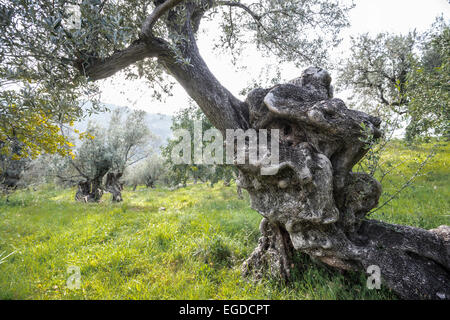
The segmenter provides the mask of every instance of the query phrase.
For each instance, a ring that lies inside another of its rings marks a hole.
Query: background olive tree
[[[191,153],[190,164],[175,164],[172,160],[172,151],[174,146],[178,144],[180,139],[169,139],[167,145],[162,148],[162,154],[168,167],[169,180],[173,186],[181,185],[185,187],[189,179],[195,183],[199,182],[209,182],[211,187],[220,180],[223,180],[225,184],[229,184],[236,174],[234,167],[226,164],[217,164],[212,165],[195,163],[193,153]],[[191,102],[189,106],[179,111],[172,119],[171,131],[182,129],[189,131],[191,137],[194,137],[194,122],[201,123],[202,137],[207,130],[214,128],[210,122],[203,113],[200,108]],[[203,141],[201,146],[203,149],[212,141]],[[191,150],[194,150],[194,139],[191,139]],[[225,157],[223,162],[225,163]]]
[[[352,39],[350,57],[340,60],[338,71],[338,86],[342,89],[350,89],[353,94],[349,99],[354,106],[382,117],[384,121],[388,122],[393,130],[403,127],[406,131],[406,139],[410,141],[425,136],[448,136],[449,116],[449,88],[450,74],[448,69],[449,53],[449,25],[443,18],[439,18],[428,31],[422,34],[411,32],[406,35],[398,35],[387,33],[381,33],[375,36],[364,34]]]
[[[426,32],[420,34],[414,31],[406,35],[383,33],[373,36],[366,34],[353,38],[349,57],[342,58],[338,70],[338,89],[351,89],[350,102],[354,107],[376,115],[383,119],[383,135],[376,139],[367,138],[368,154],[357,164],[357,170],[375,176],[383,185],[383,201],[375,210],[379,209],[401,194],[404,189],[411,186],[417,177],[423,174],[426,165],[435,154],[435,147],[424,157],[415,159],[413,168],[405,168],[403,160],[393,161],[384,157],[385,149],[399,138],[399,133],[403,132],[408,143],[419,141],[424,138],[447,138],[449,122],[449,88],[450,74],[448,69],[449,53],[449,26],[441,16]],[[395,183],[390,177],[395,174],[404,177]],[[406,174],[405,170],[412,170],[414,174]]]
[[[139,185],[144,185],[148,188],[154,188],[157,184],[162,185],[170,185],[170,177],[169,173],[171,169],[166,164],[164,160],[160,154],[156,153],[152,153],[151,155],[141,161],[133,165],[128,167],[125,171],[123,179],[127,185],[132,186],[134,191]]]
[[[95,123],[89,123],[81,144],[74,152],[74,157],[66,157],[64,162],[59,168],[58,176],[61,180],[77,182],[78,186],[78,191],[76,195],[76,200],[83,201],[99,201],[104,191],[110,192],[113,196],[113,201],[121,201],[122,182],[119,181],[127,167],[136,163],[147,157],[152,151],[155,138],[150,132],[145,121],[145,111],[134,110],[126,112],[122,109],[117,109],[113,114],[107,128]]]

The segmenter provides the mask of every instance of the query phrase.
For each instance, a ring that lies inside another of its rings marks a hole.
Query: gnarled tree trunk
[[[75,198],[76,201],[88,203],[89,202],[98,202],[100,201],[103,194],[103,190],[101,186],[101,179],[92,179],[94,180],[83,181],[78,183],[78,189],[76,193]]]
[[[97,165],[95,174],[92,178],[85,176],[86,180],[78,183],[78,189],[75,196],[75,201],[86,202],[99,202],[103,194],[103,186],[102,184],[103,178],[109,170],[111,165],[109,161],[100,161]]]
[[[112,201],[115,202],[119,202],[123,201],[122,197],[121,192],[123,189],[123,185],[124,184],[119,181],[120,177],[121,179],[122,173],[117,173],[109,172],[106,177],[105,188],[106,191],[112,194]]]
[[[244,265],[244,273],[248,274],[255,270],[257,275],[268,268],[286,280],[290,275],[292,249],[299,250],[335,268],[347,270],[365,270],[373,264],[380,268],[382,281],[402,297],[408,299],[450,299],[450,228],[446,225],[430,231],[417,228],[389,224],[363,218],[377,204],[381,193],[381,185],[372,177],[363,173],[351,173],[352,167],[363,157],[367,150],[363,141],[367,133],[379,138],[380,120],[361,112],[347,109],[341,100],[332,98],[329,73],[319,68],[308,68],[302,77],[270,89],[256,89],[249,94],[247,100],[250,110],[250,125],[256,129],[280,128],[280,161],[273,175],[260,175],[261,166],[241,165],[239,184],[248,190],[253,208],[264,216],[261,226],[262,237],[257,248]],[[368,132],[362,132],[361,123],[367,128]]]

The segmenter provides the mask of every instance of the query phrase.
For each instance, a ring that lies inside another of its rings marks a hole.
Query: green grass
[[[285,286],[267,277],[256,283],[241,277],[240,267],[255,247],[259,236],[258,226],[261,219],[260,215],[249,207],[248,197],[242,200],[237,198],[234,186],[224,187],[221,183],[212,188],[201,184],[173,191],[162,188],[152,189],[139,188],[134,192],[127,189],[123,194],[125,203],[111,204],[108,194],[100,204],[82,204],[73,202],[74,190],[61,190],[49,185],[32,192],[24,190],[11,195],[8,203],[0,198],[0,257],[15,252],[0,263],[0,299],[391,299],[395,296],[385,289],[379,291],[366,289],[364,274],[354,274],[345,277],[312,264],[303,256],[296,257],[305,265],[304,271],[295,273],[295,281]],[[428,173],[419,177],[412,188],[406,190],[400,197],[372,215],[371,217],[391,222],[430,228],[449,223],[449,148],[445,145],[427,167]],[[416,156],[425,152],[431,146],[425,145],[420,149],[411,150],[401,145],[397,145],[386,157],[408,157],[404,170],[409,170],[408,163],[413,164]],[[81,289],[71,291],[66,285],[68,266],[78,266],[81,270]],[[393,176],[393,183],[399,183],[402,176]]]

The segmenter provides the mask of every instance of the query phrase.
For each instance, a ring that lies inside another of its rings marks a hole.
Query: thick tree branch
[[[215,127],[225,133],[225,129],[236,129],[241,128],[245,130],[249,127],[248,120],[248,108],[246,104],[238,99],[228,90],[222,85],[212,73],[201,56],[195,38],[195,19],[202,8],[189,1],[181,14],[185,15],[182,20],[185,25],[176,27],[173,32],[181,32],[187,40],[177,43],[178,49],[182,54],[184,59],[190,63],[183,64],[177,61],[177,57],[172,53],[167,55],[160,55],[159,60],[173,77],[180,83],[193,100],[195,100],[204,113]]]
[[[182,1],[168,0],[158,6],[146,20],[143,32],[147,30],[147,35],[142,34],[141,38],[122,51],[114,53],[109,58],[91,60],[79,65],[78,69],[92,80],[99,80],[110,76],[136,62],[148,57],[157,57],[159,61],[166,69],[184,88],[187,92],[197,103],[215,127],[224,132],[227,129],[248,128],[248,108],[245,103],[239,100],[220,83],[210,71],[200,54],[196,43],[195,34],[198,24],[203,12],[211,3],[207,0],[200,5],[187,0],[184,10],[173,10],[172,18],[165,22],[171,32],[180,33],[187,40],[174,43],[177,53],[164,40],[151,36],[151,28],[155,21]],[[189,63],[184,64],[179,61],[180,56]]]
[[[140,40],[134,42],[127,48],[113,54],[108,58],[92,60],[88,62],[78,62],[77,68],[91,80],[94,81],[106,78],[136,62],[149,57],[155,57],[166,52],[168,48],[166,44],[162,39],[153,38],[146,41]]]

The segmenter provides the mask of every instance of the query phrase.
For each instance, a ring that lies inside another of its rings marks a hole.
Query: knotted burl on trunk
[[[244,273],[259,276],[266,270],[285,279],[290,278],[293,250],[299,250],[326,264],[339,269],[365,271],[371,264],[380,267],[382,282],[403,298],[450,299],[450,255],[449,226],[443,226],[429,231],[413,227],[396,225],[365,219],[365,215],[377,205],[381,192],[381,183],[365,173],[352,173],[352,167],[368,152],[365,141],[368,134],[375,138],[380,137],[380,119],[355,110],[348,109],[342,100],[334,98],[329,72],[313,66],[304,71],[301,77],[269,89],[258,88],[250,92],[246,101],[249,107],[251,127],[255,129],[280,129],[279,162],[275,175],[260,175],[260,165],[239,165],[240,176],[238,183],[250,193],[252,207],[264,217],[260,227],[262,235],[258,246],[243,267]]]

